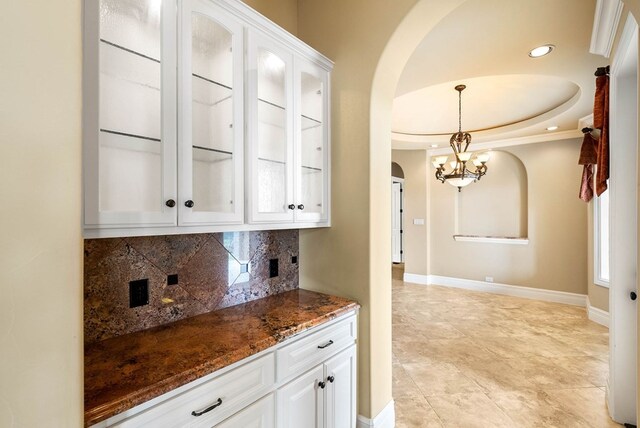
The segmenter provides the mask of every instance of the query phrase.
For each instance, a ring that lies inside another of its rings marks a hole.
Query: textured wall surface
[[[85,344],[156,326],[203,313],[298,288],[298,264],[291,259],[298,256],[298,230],[241,232],[84,240],[84,316]],[[148,278],[149,305],[129,308],[129,282]],[[278,276],[270,278],[270,259],[278,259]],[[168,275],[178,275],[178,284],[168,285]]]

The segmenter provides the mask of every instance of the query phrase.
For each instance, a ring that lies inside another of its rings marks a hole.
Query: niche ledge
[[[490,243],[498,244],[519,245],[528,245],[529,239],[525,237],[502,237],[486,236],[464,235],[453,235],[454,241],[465,242]]]

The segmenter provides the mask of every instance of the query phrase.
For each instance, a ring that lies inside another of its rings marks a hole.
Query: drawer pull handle
[[[219,399],[214,404],[207,408],[201,411],[192,411],[192,416],[194,416],[198,417],[218,407],[222,404],[222,400],[221,398],[217,398]]]
[[[333,376],[329,376],[328,375],[327,380],[329,383],[333,383],[335,379],[335,377]]]
[[[333,344],[334,342],[332,340],[328,340],[330,341],[323,345],[318,345],[318,349],[324,349]]]

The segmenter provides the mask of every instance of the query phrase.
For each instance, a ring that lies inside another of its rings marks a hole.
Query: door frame
[[[637,126],[638,98],[638,24],[630,12],[625,25],[610,72],[610,150],[611,176],[609,180],[610,202],[610,276],[609,302],[610,318],[610,370],[607,388],[607,398],[610,415],[616,422],[636,424],[637,398],[637,304],[629,299],[629,292],[637,290],[637,226],[638,222],[637,193],[638,167],[638,130]],[[632,119],[623,117],[630,104],[634,107],[631,111],[636,111]],[[629,236],[635,245],[634,251],[629,254],[629,241]],[[636,125],[635,129],[628,128],[630,123]],[[629,272],[635,276],[630,279]]]

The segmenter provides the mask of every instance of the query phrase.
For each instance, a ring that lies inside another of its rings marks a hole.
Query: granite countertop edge
[[[224,355],[216,357],[182,371],[153,384],[111,401],[85,410],[84,417],[85,422],[84,426],[88,427],[104,421],[112,417],[212,373],[261,352],[309,329],[323,324],[349,312],[360,309],[360,305],[354,301],[347,301],[350,303],[298,324],[288,326],[263,339],[233,350]]]

